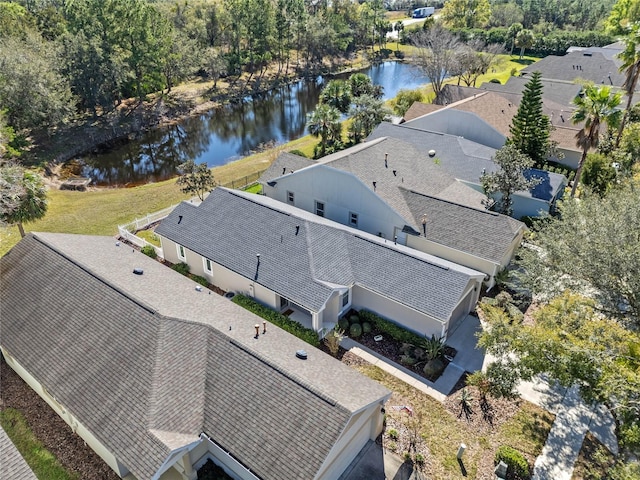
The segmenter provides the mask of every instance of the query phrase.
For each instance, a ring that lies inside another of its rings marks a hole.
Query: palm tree
[[[403,22],[401,21],[403,20],[399,20],[394,24],[393,28],[397,33],[397,47],[396,49],[398,52],[399,48],[399,42],[401,34],[405,27]]]
[[[628,116],[630,111],[634,93],[640,77],[640,25],[636,24],[633,27],[629,35],[623,40],[625,44],[625,50],[617,55],[623,62],[619,70],[625,73],[625,81],[622,85],[627,96],[627,103],[625,111],[620,124],[615,144],[616,148],[619,146],[620,139]]]
[[[47,194],[43,180],[37,173],[27,170],[15,163],[1,163],[0,168],[0,223],[18,226],[21,237],[25,236],[23,223],[31,222],[44,217],[47,210]]]
[[[342,124],[340,120],[340,113],[337,109],[326,104],[319,104],[316,109],[308,116],[307,127],[310,134],[315,137],[320,137],[320,141],[316,153],[316,158],[321,157],[333,150],[340,145],[342,134]]]
[[[516,45],[520,48],[520,54],[519,59],[522,60],[523,55],[526,48],[532,47],[535,41],[535,37],[532,31],[527,29],[523,29],[516,34],[515,41]]]
[[[607,86],[598,87],[594,86],[590,86],[586,88],[583,97],[577,96],[572,103],[577,107],[571,118],[574,124],[584,122],[584,126],[576,135],[576,145],[584,150],[579,162],[570,196],[574,197],[580,178],[585,160],[589,149],[597,147],[599,143],[599,134],[602,123],[607,123],[610,127],[617,125],[621,111],[618,108],[621,101],[621,93],[611,94],[611,89]]]
[[[347,113],[351,104],[352,98],[349,84],[343,80],[330,80],[321,92],[320,97],[321,102],[337,109],[342,113]]]

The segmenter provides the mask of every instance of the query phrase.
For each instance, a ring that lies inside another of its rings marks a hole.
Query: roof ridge
[[[230,339],[231,344],[268,366],[288,379],[292,381],[325,402],[332,406],[340,405],[343,409],[339,402],[322,392],[294,374],[287,371],[269,360],[261,354],[244,345],[235,339]]]
[[[150,313],[157,316],[161,315],[151,306],[122,290],[111,283],[101,276],[97,274],[90,269],[79,263],[72,258],[46,242],[45,240],[37,236],[37,233],[31,232],[30,235],[39,243],[62,257],[94,278],[119,294],[123,296]]]
[[[417,260],[421,262],[441,269],[447,271],[452,270],[450,267],[444,265],[440,265],[414,255],[412,255],[399,249],[395,249],[390,246],[386,244],[386,238],[384,243],[371,239],[365,238],[359,235],[354,233],[353,235],[354,237],[371,244],[381,246],[379,247],[385,248],[391,251],[396,252],[404,256]],[[459,272],[459,270],[453,270]],[[396,245],[396,242],[393,243]]]
[[[404,190],[424,197],[431,198],[435,200],[443,202],[477,212],[481,213],[485,213],[495,217],[501,217],[502,215],[497,212],[494,212],[486,209],[482,210],[473,207],[437,197],[419,192],[402,186],[398,187]]]

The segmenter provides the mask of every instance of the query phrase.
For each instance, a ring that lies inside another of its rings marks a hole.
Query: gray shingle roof
[[[318,163],[352,173],[400,213],[404,217],[409,219],[399,187],[409,188],[439,198],[477,208],[483,208],[484,195],[479,192],[456,180],[456,175],[442,165],[451,157],[468,157],[456,137],[445,138],[438,145],[425,148],[410,141],[410,135],[386,135],[387,132],[409,132],[411,129],[401,130],[386,127],[403,128],[384,122],[371,135],[371,141],[358,145],[357,149],[349,149],[323,158]],[[432,148],[436,148],[436,155],[432,159],[427,152]],[[488,148],[478,144],[472,145],[482,150]],[[385,155],[387,155],[387,166],[385,166]],[[376,182],[375,190],[372,182]]]
[[[316,160],[310,159],[286,152],[283,152],[278,156],[265,172],[259,177],[258,182],[264,184],[272,180],[285,174],[290,173],[305,167],[315,164]]]
[[[4,479],[19,480],[37,480],[37,478],[4,430],[0,426],[0,477]]]
[[[580,79],[590,81],[597,85],[612,85],[620,88],[624,82],[624,76],[618,70],[620,62],[618,59],[608,58],[600,51],[585,52],[574,51],[562,56],[548,56],[521,70],[523,76],[540,70],[542,78],[569,81]]]
[[[217,188],[197,209],[182,203],[156,229],[157,233],[249,278],[256,278],[256,282],[281,295],[314,311],[320,311],[333,289],[326,284],[349,286],[356,284],[443,321],[448,319],[472,277],[484,276],[477,272],[384,240],[266,197]],[[260,253],[260,265],[257,269],[256,253]],[[297,236],[296,226],[301,227]],[[179,214],[183,218],[178,225]]]
[[[403,189],[404,196],[416,224],[421,222],[422,215],[426,214],[427,218],[426,228],[428,240],[495,262],[501,262],[506,253],[510,250],[514,238],[524,227],[523,223],[507,216],[485,210],[480,210],[445,201],[409,190]]]
[[[497,167],[491,158],[495,155],[496,150],[463,138],[436,132],[428,131],[428,116],[418,118],[400,125],[393,125],[383,121],[372,133],[368,139],[376,139],[384,137],[395,138],[410,143],[418,150],[424,152],[432,149],[436,151],[436,156],[443,171],[456,178],[474,184],[479,184],[479,179],[483,171],[489,173],[495,171]],[[566,183],[566,178],[562,175],[535,169],[530,169],[532,174],[543,180],[542,184],[531,192],[520,191],[518,195],[549,201],[559,192]],[[422,189],[413,189],[427,195],[431,193]],[[457,203],[473,206],[457,200]],[[439,194],[439,198],[449,200]],[[420,179],[428,177],[421,177],[415,176]]]
[[[173,448],[195,441],[203,431],[263,479],[308,479],[314,476],[352,413],[387,396],[389,391],[319,351],[312,350],[306,363],[295,359],[295,351],[308,345],[271,324],[260,340],[253,339],[253,325],[261,319],[220,296],[196,291],[194,282],[126,246],[116,246],[113,238],[55,234],[30,234],[0,260],[2,272],[2,318],[0,342],[37,380],[128,467],[139,478],[151,478]],[[143,276],[131,274],[134,267],[144,268]],[[299,435],[303,426],[310,435]]]

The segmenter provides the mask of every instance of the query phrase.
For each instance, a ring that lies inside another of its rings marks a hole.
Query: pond
[[[210,166],[221,165],[237,159],[267,143],[281,144],[305,135],[306,116],[316,107],[320,92],[328,78],[319,77],[314,79],[302,80],[253,97],[248,97],[242,102],[227,105],[201,115],[187,118],[175,124],[142,133],[136,138],[103,152],[84,156],[75,160],[82,164],[82,175],[93,178],[94,185],[134,185],[167,179],[175,175],[178,165],[191,158],[197,163],[205,162]],[[394,98],[400,89],[413,89],[429,81],[415,65],[397,62],[385,62],[361,71],[384,88],[384,99]],[[349,74],[336,77],[347,78]]]

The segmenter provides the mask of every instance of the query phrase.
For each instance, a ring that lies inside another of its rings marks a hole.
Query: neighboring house
[[[592,47],[577,49],[571,46],[566,55],[560,56],[550,55],[522,69],[519,73],[524,77],[536,71],[541,72],[541,76],[546,79],[574,82],[581,81],[587,81],[599,85],[607,85],[617,87],[622,87],[625,77],[623,73],[619,72],[619,68],[622,63],[616,56],[621,50]]]
[[[455,91],[455,95],[444,94],[444,97],[462,97],[454,103],[442,105],[427,116],[417,115],[424,110],[419,103],[409,109],[405,117],[406,123],[417,122],[421,128],[443,133],[462,136],[467,139],[498,149],[502,147],[509,136],[513,117],[517,112],[522,96],[521,94],[496,92],[467,87],[448,86],[448,92]],[[549,139],[556,143],[560,155],[549,159],[576,169],[583,151],[577,147],[575,138],[580,126],[571,122],[573,107],[556,103],[543,97],[543,113],[548,116],[553,127]]]
[[[195,480],[197,469],[211,458],[235,479],[317,479],[336,480],[366,444],[382,431],[384,405],[390,391],[270,323],[263,334],[262,319],[128,246],[106,237],[40,233],[28,235],[0,260],[2,278],[0,348],[7,362],[119,476],[129,479]],[[298,359],[295,352],[307,348],[308,359]]]
[[[379,151],[389,146],[384,142],[370,142],[371,151],[367,161],[366,149],[349,159],[349,165],[340,165],[348,171],[336,168],[339,162],[311,166],[293,173],[271,178],[262,176],[264,195],[315,213],[318,202],[323,205],[323,215],[329,219],[400,243],[430,254],[485,273],[488,287],[493,286],[496,274],[508,265],[520,243],[525,230],[524,224],[512,218],[481,208],[473,208],[411,189],[429,187],[429,182],[414,182],[421,177],[409,178],[406,183],[397,181],[398,176],[392,172],[398,166],[396,153],[387,156],[387,167],[376,158],[381,158]],[[434,169],[439,168],[427,160],[424,165]],[[355,158],[361,154],[364,161],[360,162]],[[377,178],[375,190],[371,178]]]
[[[10,480],[37,480],[37,478],[4,430],[0,426],[0,478]]]
[[[458,183],[473,187],[480,195],[482,190],[480,180],[481,174],[495,172],[498,168],[492,159],[495,154],[495,149],[461,137],[432,131],[423,127],[423,121],[428,125],[428,115],[400,125],[394,125],[384,122],[379,125],[368,138],[368,140],[393,139],[410,144],[420,153],[415,159],[416,164],[435,164],[445,174],[456,179]],[[536,169],[525,170],[525,176],[538,178],[542,181],[530,191],[518,191],[513,197],[513,218],[545,215],[555,210],[556,203],[563,195],[568,180],[562,175]],[[421,176],[421,171],[413,172],[414,182],[429,181],[428,177]],[[469,206],[473,205],[453,198],[452,201]],[[429,193],[421,189],[422,193]],[[448,199],[438,195],[439,198]]]
[[[183,201],[157,228],[155,233],[160,236],[165,259],[171,263],[186,262],[192,273],[204,276],[209,282],[223,290],[243,293],[319,332],[331,329],[342,315],[352,309],[368,309],[418,333],[443,337],[475,307],[484,274],[343,225],[325,218],[327,205],[316,202],[314,214],[264,196],[217,188],[197,207]]]

